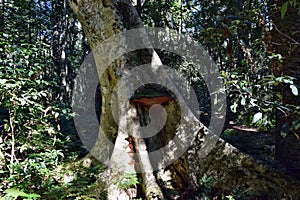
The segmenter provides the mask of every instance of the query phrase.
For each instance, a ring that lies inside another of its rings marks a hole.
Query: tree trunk
[[[258,161],[240,152],[234,147],[220,139],[197,120],[188,107],[184,116],[178,126],[182,110],[178,109],[178,101],[169,92],[159,91],[162,95],[140,98],[133,98],[128,101],[121,99],[122,93],[113,91],[122,76],[130,72],[134,66],[150,63],[149,70],[160,71],[161,61],[153,49],[149,48],[128,53],[119,59],[114,61],[104,72],[100,80],[102,101],[102,106],[100,120],[100,125],[109,140],[114,142],[114,147],[108,147],[105,152],[100,147],[108,145],[101,135],[91,149],[91,154],[101,157],[103,153],[110,155],[107,171],[101,175],[100,181],[106,185],[108,199],[131,199],[137,196],[146,199],[171,199],[179,195],[183,199],[192,199],[199,190],[199,178],[205,175],[215,178],[215,187],[231,190],[238,189],[244,192],[251,192],[255,195],[267,195],[275,198],[282,197],[300,197],[299,186],[290,179],[267,167]],[[94,49],[107,39],[125,30],[143,27],[142,23],[137,12],[128,0],[113,1],[105,0],[72,0],[71,5],[82,25],[92,49]],[[155,125],[160,126],[160,121],[165,121],[165,126],[158,128],[158,132],[155,137],[143,138],[134,137],[140,133],[140,126],[146,125],[153,120]],[[120,180],[124,176],[124,172],[138,172],[140,188],[134,185],[125,188],[120,187]],[[167,144],[173,150],[164,156],[151,154]],[[172,157],[182,150],[184,143],[189,144],[187,151],[171,164],[168,163]],[[119,103],[117,120],[114,119],[111,101],[116,97]],[[95,64],[100,66],[104,59],[109,59],[107,55],[94,54]],[[215,139],[219,140],[210,153],[204,151],[204,146]],[[142,33],[136,36],[137,39],[144,38],[140,43],[147,43],[147,37]],[[112,51],[125,48],[121,42],[119,47],[112,47]],[[181,132],[182,138],[176,138],[177,132]],[[143,92],[150,92],[145,87]],[[99,187],[99,193],[104,192]],[[126,37],[121,39],[126,41]],[[177,194],[173,195],[175,190]]]

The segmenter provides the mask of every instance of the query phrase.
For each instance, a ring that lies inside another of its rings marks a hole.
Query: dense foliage
[[[0,130],[1,134],[0,141],[0,178],[1,182],[0,191],[8,197],[21,196],[27,198],[35,198],[31,193],[38,193],[42,195],[54,189],[53,187],[64,184],[63,162],[74,161],[80,152],[74,150],[81,146],[75,132],[67,122],[72,116],[69,106],[72,80],[84,54],[88,49],[81,30],[77,28],[77,23],[69,8],[62,3],[50,1],[5,1],[1,2],[1,20],[0,41],[0,100],[1,125]],[[93,177],[92,173],[87,176]]]

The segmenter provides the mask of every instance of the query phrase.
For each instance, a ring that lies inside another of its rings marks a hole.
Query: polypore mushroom
[[[142,105],[146,107],[150,107],[155,104],[157,104],[164,105],[170,101],[174,101],[175,99],[173,97],[169,96],[155,96],[153,97],[141,97],[135,98],[130,100],[130,103],[136,105]]]

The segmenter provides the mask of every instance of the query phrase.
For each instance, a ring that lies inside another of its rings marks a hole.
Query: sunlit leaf
[[[246,104],[246,100],[243,96],[241,100],[241,105],[245,106],[244,105]]]
[[[253,123],[255,123],[262,119],[262,114],[263,113],[259,112],[255,114],[253,118]]]
[[[7,80],[5,79],[0,79],[0,85],[5,84]]]
[[[293,95],[298,96],[298,88],[294,85],[290,85],[290,88],[293,94]]]
[[[239,104],[235,103],[234,104],[230,106],[231,111],[234,113],[236,113],[236,110],[238,105]]]

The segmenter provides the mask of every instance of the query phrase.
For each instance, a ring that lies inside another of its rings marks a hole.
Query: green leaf
[[[0,79],[0,85],[5,84],[7,80],[5,79]]]
[[[18,197],[22,197],[26,196],[26,192],[25,194],[24,192],[17,189],[11,188],[10,189],[6,189],[5,192],[6,193],[5,197],[11,197],[13,199],[17,199]]]
[[[244,105],[242,106],[246,105],[246,100],[243,96],[241,100],[241,105]]]
[[[6,38],[10,37],[9,36],[8,34],[4,33],[3,32],[3,37]]]
[[[59,113],[57,112],[55,112],[54,116],[56,120],[59,116]]]
[[[235,103],[234,104],[230,106],[231,111],[234,113],[236,113],[236,110],[238,105],[239,104]]]
[[[276,96],[280,99],[282,99],[282,95],[280,94],[276,94]]]
[[[298,96],[298,90],[296,86],[294,85],[290,85],[291,90],[293,94],[293,95]]]
[[[255,114],[253,118],[253,123],[255,123],[262,119],[262,114],[263,113],[259,112]]]
[[[26,100],[22,98],[23,99],[19,99],[20,101],[21,106],[24,106],[26,104]]]
[[[5,124],[4,126],[4,130],[8,132],[10,131],[10,127],[9,124]]]
[[[31,70],[30,70],[28,74],[28,76],[33,76],[31,75],[35,74],[35,72]]]
[[[281,11],[281,19],[282,17],[283,19],[286,14],[288,7],[289,1],[285,2],[282,6]]]
[[[37,194],[33,194],[35,193],[31,194],[28,194],[27,196],[29,199],[34,198],[40,198],[41,196]]]
[[[135,185],[139,183],[137,177],[135,173],[131,173],[123,175],[120,179],[117,180],[117,184],[120,189],[126,189],[133,185]]]
[[[42,91],[38,94],[44,97],[47,97],[47,95],[45,91]]]
[[[229,195],[225,196],[228,200],[235,200],[233,196],[232,195]]]
[[[289,79],[283,79],[283,82],[289,84],[294,84],[293,80]]]

